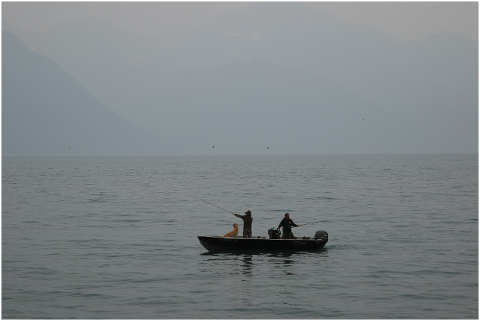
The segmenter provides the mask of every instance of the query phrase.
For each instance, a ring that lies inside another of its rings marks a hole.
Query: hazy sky
[[[56,79],[62,71],[76,81],[72,86],[84,86],[86,97],[95,97],[105,110],[110,109],[134,125],[151,133],[155,142],[144,147],[150,153],[192,154],[210,152],[215,144],[215,153],[265,153],[267,147],[276,153],[473,152],[478,148],[478,2],[306,2],[310,9],[333,14],[341,23],[324,15],[309,14],[304,6],[269,4],[247,9],[253,2],[2,2],[2,17],[7,23],[23,30],[45,31],[60,23],[92,16],[106,21],[136,35],[130,36],[88,18],[72,23],[46,37],[10,30],[38,53],[58,64],[60,68],[38,71],[45,73],[42,79]],[[11,68],[9,76],[15,90],[3,91],[10,93],[10,110],[25,97],[24,107],[31,107],[31,101],[45,100],[45,92],[38,94],[40,83],[24,89],[24,82],[15,82],[16,78],[30,80],[29,70]],[[234,22],[219,18],[193,37],[180,31],[191,31],[227,11],[236,12]],[[360,28],[354,24],[368,24],[380,28],[400,41],[421,40],[430,35],[437,34],[428,41],[397,44],[375,28]],[[23,56],[12,35],[9,48],[7,32],[3,48],[12,49],[10,60]],[[38,108],[60,123],[63,116],[48,102]],[[73,105],[58,100],[58,85],[51,85],[48,98],[58,102],[56,106]],[[138,35],[156,35],[163,32],[177,32],[176,36],[139,39]],[[19,126],[10,126],[16,130],[25,123],[23,113],[17,113]],[[24,66],[35,61],[22,61],[4,66]],[[82,123],[87,129],[92,119],[99,119],[93,114]],[[70,110],[87,111],[82,103]],[[16,97],[19,87],[25,96]],[[96,136],[104,137],[103,126]],[[444,31],[450,31],[466,37],[449,34]],[[64,137],[54,132],[50,137]],[[12,149],[19,144],[11,140]]]
[[[182,24],[185,30],[189,30],[198,26],[203,22],[225,11],[235,12],[243,9],[252,3],[228,2],[107,2],[101,3],[95,2],[2,2],[2,20],[18,28],[26,30],[47,30],[56,24],[60,22],[91,15],[105,20],[124,29],[138,34],[151,35],[160,33],[177,24]],[[448,30],[459,33],[474,39],[478,39],[478,2],[336,2],[309,2],[308,4],[312,9],[330,13],[341,20],[355,24],[371,24],[379,27],[401,41],[421,39],[431,34]]]

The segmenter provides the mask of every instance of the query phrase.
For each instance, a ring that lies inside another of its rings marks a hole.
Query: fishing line
[[[296,227],[298,227],[306,225],[315,224],[315,223],[324,222],[322,219],[321,221],[319,221],[308,223],[301,224]]]
[[[218,208],[224,211],[229,213],[234,214],[234,213],[229,211],[214,204],[205,200],[199,198],[189,194],[187,194],[187,195],[195,198],[208,204]],[[319,221],[308,223],[301,224],[296,227],[298,227],[313,224],[321,222],[324,222],[324,220],[320,220],[322,221]]]
[[[233,214],[235,214],[225,209],[218,206],[207,201],[194,196],[189,194],[187,194],[187,195],[195,198],[206,203],[216,207],[224,211],[229,213]]]

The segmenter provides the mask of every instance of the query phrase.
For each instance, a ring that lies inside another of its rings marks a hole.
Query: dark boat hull
[[[198,238],[203,247],[210,252],[221,252],[254,251],[263,251],[267,252],[278,251],[314,251],[322,249],[328,241],[328,234],[326,238],[312,239],[280,239],[258,238],[227,237],[213,236],[198,236]]]

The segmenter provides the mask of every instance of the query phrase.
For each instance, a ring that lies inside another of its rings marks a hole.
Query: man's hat
[[[249,210],[244,213],[248,216],[251,216],[251,211]]]

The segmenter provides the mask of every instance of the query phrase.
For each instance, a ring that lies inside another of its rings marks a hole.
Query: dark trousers
[[[291,232],[284,232],[282,236],[283,239],[293,239],[295,238],[293,233]]]

